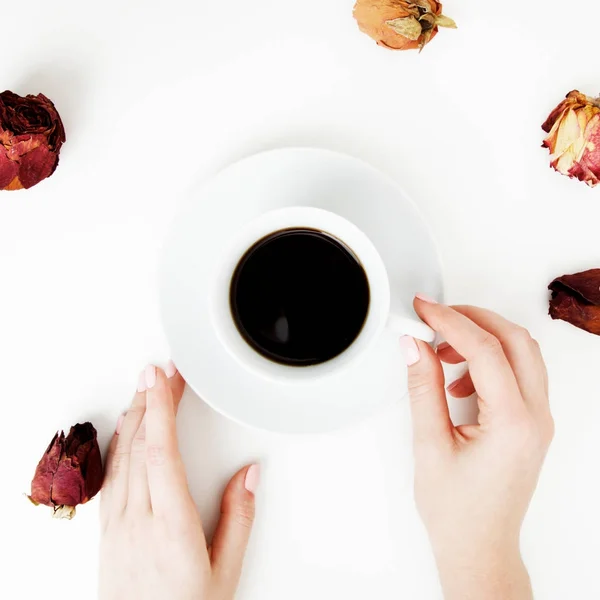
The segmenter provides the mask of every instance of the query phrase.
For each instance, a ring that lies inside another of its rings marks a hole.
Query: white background
[[[91,419],[106,444],[120,411],[126,407],[140,370],[148,360],[165,361],[169,355],[157,312],[156,260],[168,224],[187,188],[234,160],[257,151],[285,145],[312,145],[354,154],[393,176],[415,200],[433,229],[443,257],[448,300],[488,306],[527,326],[540,342],[548,362],[557,435],[524,530],[524,551],[538,599],[599,598],[600,514],[599,458],[600,454],[599,339],[547,317],[547,284],[556,276],[600,265],[600,192],[550,171],[539,124],[573,87],[591,95],[600,91],[600,68],[594,24],[600,22],[600,4],[594,0],[566,4],[557,0],[533,0],[526,4],[448,0],[444,11],[459,23],[459,31],[444,30],[421,55],[386,52],[358,31],[352,17],[352,0],[267,0],[215,2],[183,0],[108,0],[98,3],[69,0],[4,2],[0,86],[22,94],[43,92],[56,102],[68,134],[57,174],[31,191],[0,194],[0,395],[2,407],[0,510],[1,598],[95,597],[98,500],[81,509],[74,522],[55,522],[43,508],[35,509],[23,498],[35,466],[56,428]],[[210,530],[214,523],[218,497],[227,478],[241,465],[257,459],[265,465],[257,521],[239,597],[244,600],[436,599],[441,597],[426,538],[412,504],[409,414],[400,389],[396,406],[359,427],[336,435],[293,439],[249,431],[226,421],[190,394],[185,397],[180,418],[181,443],[194,495]]]

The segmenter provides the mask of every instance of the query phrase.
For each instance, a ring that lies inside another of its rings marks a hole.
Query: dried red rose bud
[[[541,128],[550,135],[543,141],[543,147],[549,148],[551,156],[551,166],[562,174],[582,181],[593,187],[600,183],[600,98],[596,99],[591,98],[577,91],[571,91],[566,98],[551,114]]]
[[[54,517],[71,519],[75,514],[75,507],[80,504],[85,504],[99,492],[103,482],[103,470],[100,450],[97,441],[97,432],[90,422],[76,425],[70,429],[69,435],[65,438],[64,432],[57,433],[54,437],[37,467],[31,486],[31,494],[28,498],[36,505],[42,504],[54,508]]]
[[[556,279],[550,284],[549,288],[552,292],[552,297],[550,303],[550,316],[554,319],[563,320],[577,327],[596,335],[600,335],[600,269],[594,269],[571,275],[566,275]]]
[[[66,140],[63,124],[53,103],[42,94],[22,97],[10,91],[0,92],[0,190],[16,190],[30,188],[53,174],[58,164],[61,146]]]
[[[422,49],[437,35],[439,27],[456,28],[456,22],[442,14],[442,4],[437,0],[357,0],[354,9],[354,16],[361,30],[375,40],[378,45],[391,49],[400,50]]]

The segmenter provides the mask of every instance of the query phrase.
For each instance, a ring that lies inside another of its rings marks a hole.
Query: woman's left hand
[[[109,450],[101,506],[102,530],[100,561],[99,600],[232,600],[235,594],[254,517],[254,493],[258,483],[258,465],[245,467],[232,478],[223,496],[220,521],[210,547],[207,546],[200,517],[189,491],[184,467],[178,448],[175,416],[186,383],[171,363],[165,372],[151,365],[143,372],[130,409],[120,420]]]

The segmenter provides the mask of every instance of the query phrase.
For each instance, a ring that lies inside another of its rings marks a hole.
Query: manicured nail
[[[153,388],[156,382],[156,367],[153,365],[148,365],[145,369],[144,373],[145,375],[145,381],[147,389]]]
[[[420,359],[420,353],[418,347],[413,337],[407,336],[402,336],[400,339],[400,346],[407,366],[412,366],[417,363]]]
[[[438,345],[436,350],[439,352],[445,350],[451,346],[446,342],[443,342]]]
[[[169,360],[169,361],[166,366],[165,371],[167,378],[171,378],[174,377],[177,372],[177,369],[175,365],[172,360]]]
[[[137,388],[137,393],[142,393],[146,391],[146,382],[145,371],[142,371],[139,376]]]
[[[455,389],[457,388],[460,383],[461,380],[459,379],[447,386],[447,391],[450,392]]]
[[[438,302],[434,299],[429,296],[426,295],[421,293],[417,293],[415,297],[420,300],[429,304],[438,304]]]
[[[254,463],[248,470],[246,474],[245,481],[244,485],[245,485],[246,490],[254,494],[258,488],[260,480],[260,466]]]
[[[122,426],[125,416],[124,414],[121,414],[118,419],[116,427],[116,434],[119,435],[121,430]]]

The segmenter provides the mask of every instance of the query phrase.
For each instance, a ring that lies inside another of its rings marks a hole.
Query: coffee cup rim
[[[347,219],[324,209],[309,207],[288,207],[270,211],[252,220],[232,235],[226,244],[222,255],[216,262],[210,293],[210,318],[218,340],[239,365],[257,375],[269,380],[286,383],[315,382],[341,373],[355,364],[372,345],[385,326],[389,314],[390,300],[390,289],[387,271],[378,251],[365,233]],[[230,289],[232,276],[239,262],[249,248],[262,239],[279,231],[292,228],[304,228],[318,230],[334,237],[352,251],[364,269],[369,283],[370,297],[369,307],[361,331],[352,344],[340,354],[321,364],[302,366],[280,364],[263,356],[248,344],[235,325],[230,305]]]

